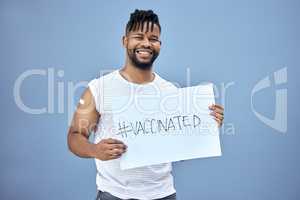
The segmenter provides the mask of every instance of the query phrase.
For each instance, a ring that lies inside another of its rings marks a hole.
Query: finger
[[[219,119],[215,117],[214,118],[217,122],[218,123],[218,127],[220,127],[222,124],[222,120]]]
[[[127,146],[124,144],[108,144],[108,149],[111,149],[109,150],[114,149],[127,149]]]
[[[225,119],[224,118],[223,114],[217,113],[218,112],[213,112],[213,116],[214,116],[219,119],[221,120]]]
[[[218,113],[222,115],[224,115],[224,110],[217,108],[216,109],[215,107],[214,112]]]
[[[109,144],[123,144],[123,142],[119,140],[110,138],[106,139],[105,138],[105,142]]]
[[[221,114],[216,112],[212,112],[209,114],[221,120],[225,119],[223,118],[225,117]]]
[[[214,107],[219,109],[224,110],[223,106],[219,104],[214,104]]]
[[[218,104],[213,104],[209,106],[209,109],[213,110],[216,109],[224,110],[223,106]]]
[[[120,157],[124,152],[120,152],[119,150],[111,150],[106,153],[108,153],[108,157],[111,158],[111,159]]]
[[[108,153],[111,155],[117,155],[122,154],[127,151],[124,149],[110,149],[112,150],[108,150]]]
[[[222,115],[224,115],[224,110],[216,107],[209,107],[209,109]]]
[[[121,157],[123,155],[121,154],[119,155],[111,155],[110,154],[109,159],[117,159]]]

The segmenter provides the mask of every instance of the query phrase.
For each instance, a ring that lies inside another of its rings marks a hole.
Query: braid
[[[149,27],[152,32],[155,24],[158,26],[160,31],[161,31],[161,25],[160,27],[158,16],[151,10],[140,10],[136,9],[132,14],[131,12],[130,18],[126,26],[126,34],[131,31],[140,29],[143,31],[144,26],[143,28],[144,23],[147,23],[146,30],[146,32],[149,32]],[[151,22],[151,26],[150,28],[149,26]]]

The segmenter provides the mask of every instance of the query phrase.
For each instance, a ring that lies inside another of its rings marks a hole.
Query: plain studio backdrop
[[[272,199],[277,200],[284,199],[295,200],[300,198],[299,186],[300,182],[299,129],[299,90],[300,80],[297,76],[299,72],[299,31],[300,5],[298,0],[198,1],[132,1],[127,0],[109,1],[42,1],[30,0],[24,1],[0,0],[0,28],[1,120],[0,156],[1,160],[0,199],[41,199],[45,200],[62,199],[80,200],[85,199],[94,199],[96,195],[95,175],[96,171],[93,159],[81,159],[69,153],[66,140],[69,121],[86,83],[100,74],[119,68],[124,64],[125,52],[121,44],[121,38],[130,13],[137,9],[153,9],[159,16],[162,28],[162,46],[161,53],[155,64],[155,71],[165,79],[175,82],[182,87],[209,81],[214,83],[218,92],[216,101],[225,105],[225,119],[221,135],[222,157],[199,159],[173,163],[173,172],[179,200],[216,199],[252,199],[259,200]]]

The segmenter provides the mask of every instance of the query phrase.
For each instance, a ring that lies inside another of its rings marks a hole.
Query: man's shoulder
[[[114,71],[105,72],[101,72],[96,76],[97,77],[91,80],[99,80],[97,81],[102,80],[107,80],[113,78],[116,74],[117,70],[112,70]]]
[[[103,73],[101,72],[94,78],[91,80],[90,81],[90,82],[99,83],[105,81],[111,80],[116,74],[116,70],[108,72],[103,72]]]
[[[166,79],[161,77],[161,76],[156,73],[154,74],[158,77],[158,81],[160,85],[164,88],[168,89],[168,88],[172,89],[176,89],[177,88],[175,84],[175,83],[172,82]]]

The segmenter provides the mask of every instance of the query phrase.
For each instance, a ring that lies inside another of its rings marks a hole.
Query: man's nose
[[[147,37],[145,37],[142,42],[142,46],[146,47],[150,47],[151,45],[150,41],[149,40]]]

